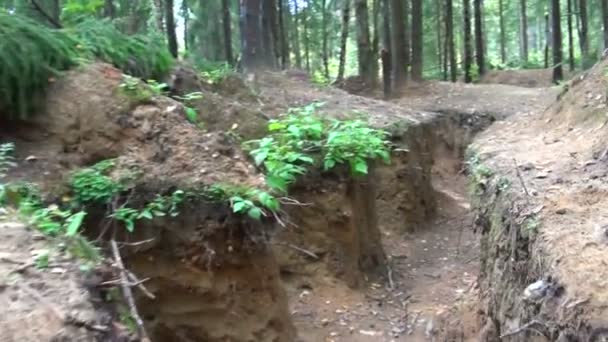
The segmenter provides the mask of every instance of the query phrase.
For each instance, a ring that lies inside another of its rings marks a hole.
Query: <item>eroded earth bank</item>
[[[385,101],[349,94],[339,89],[314,87],[297,72],[267,74],[246,82],[234,75],[216,84],[207,83],[185,67],[175,69],[171,95],[203,94],[188,104],[197,110],[203,123],[196,125],[185,120],[185,105],[161,94],[137,101],[120,93],[122,74],[108,65],[98,64],[70,73],[52,85],[44,114],[26,125],[3,127],[2,139],[15,142],[17,164],[7,178],[37,183],[51,201],[70,195],[66,180],[76,170],[114,158],[111,179],[129,179],[125,200],[132,204],[153,203],[156,195],[177,196],[177,190],[230,182],[264,188],[264,177],[241,146],[242,141],[264,137],[269,121],[292,108],[322,101],[318,114],[328,119],[345,119],[363,115],[372,127],[388,131],[393,147],[391,164],[371,163],[367,176],[354,177],[344,168],[326,172],[312,170],[293,184],[279,215],[256,220],[234,213],[229,204],[190,195],[180,199],[179,215],[138,222],[134,233],[111,236],[118,244],[125,268],[108,259],[96,272],[82,273],[72,258],[54,257],[46,270],[32,267],[38,251],[53,243],[17,221],[15,212],[4,211],[0,240],[0,301],[5,309],[0,312],[1,341],[88,340],[127,340],[135,334],[124,317],[124,303],[110,300],[113,282],[126,269],[144,281],[145,291],[133,283],[134,300],[151,341],[454,341],[535,340],[586,341],[600,335],[606,326],[606,245],[603,198],[606,173],[605,90],[601,65],[559,96],[556,88],[527,88],[494,84],[465,86],[430,82],[409,90],[399,99]],[[99,207],[86,217],[86,236],[109,240],[106,207]]]

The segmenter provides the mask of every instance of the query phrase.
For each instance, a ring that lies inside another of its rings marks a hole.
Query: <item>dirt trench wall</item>
[[[538,341],[602,341],[608,329],[601,328],[601,322],[590,321],[584,307],[589,299],[573,298],[566,287],[562,284],[554,271],[555,264],[550,262],[545,249],[550,248],[536,232],[541,223],[537,215],[542,210],[541,206],[534,207],[524,198],[514,190],[505,188],[506,181],[519,182],[510,176],[502,175],[487,177],[481,176],[472,170],[472,179],[473,201],[476,211],[475,228],[481,235],[481,270],[479,278],[480,294],[480,317],[484,326],[480,336],[480,341],[513,341],[517,342]]]
[[[326,275],[343,279],[349,286],[356,287],[361,286],[366,278],[377,278],[385,274],[386,270],[385,256],[378,227],[375,203],[376,178],[372,167],[368,178],[354,179],[345,172],[342,177],[335,174],[311,175],[296,185],[292,191],[292,197],[304,205],[290,206],[287,210],[289,225],[277,232],[273,239],[274,249],[285,278],[288,282],[291,276],[315,276]],[[306,249],[308,253],[301,250]]]
[[[141,278],[150,278],[145,285],[157,298],[151,299],[139,294],[138,307],[153,340],[159,342],[201,341],[218,342],[222,341],[245,342],[261,341],[290,342],[295,340],[295,332],[288,309],[287,297],[280,281],[279,268],[272,251],[266,242],[264,230],[273,226],[232,216],[229,208],[197,204],[192,204],[177,217],[143,227],[145,238],[154,238],[157,242],[138,251],[134,251],[126,257],[127,267]]]

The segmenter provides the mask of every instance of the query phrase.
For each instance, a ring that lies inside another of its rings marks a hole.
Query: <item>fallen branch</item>
[[[52,17],[38,4],[36,0],[30,0],[31,3],[35,10],[38,12],[54,26],[55,28],[60,29],[62,28],[62,25],[58,22]]]
[[[150,340],[145,329],[143,321],[140,315],[139,315],[131,289],[128,285],[127,287],[129,277],[122,261],[118,247],[116,242],[113,238],[110,242],[115,262],[120,269],[121,287],[122,292],[123,296],[126,301],[130,311],[130,313],[134,320],[137,326],[137,331],[139,339],[143,342],[150,342]]]
[[[117,285],[122,284],[122,280],[120,279],[116,279],[114,280],[106,281],[99,284],[101,286],[113,286]],[[125,284],[130,287],[133,287],[141,285],[144,282],[149,280],[151,278],[148,278],[135,282]]]
[[[499,336],[500,339],[518,334],[525,331],[530,331],[530,330],[540,334],[544,336],[541,332],[535,329],[531,329],[532,326],[537,325],[546,326],[545,324],[537,320],[533,320],[528,323],[523,325],[520,327]]]
[[[515,166],[516,174],[520,181],[521,185],[524,190],[526,195],[529,197],[530,197],[530,193],[529,193],[524,181],[524,180],[519,170],[519,167],[517,162],[515,158],[513,160]]]
[[[276,245],[285,246],[291,248],[309,256],[317,260],[321,259],[320,258],[318,255],[313,252],[297,246],[292,244],[284,243],[273,243]]]

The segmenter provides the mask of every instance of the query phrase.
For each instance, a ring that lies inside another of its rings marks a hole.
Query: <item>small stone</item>
[[[39,158],[35,157],[37,156],[31,155],[25,158],[26,163],[27,162],[32,162],[37,160]]]
[[[216,152],[212,154],[212,158],[216,158],[219,157],[219,153]]]
[[[567,213],[567,209],[565,208],[561,208],[557,210],[556,211],[555,213],[559,215],[563,215]]]

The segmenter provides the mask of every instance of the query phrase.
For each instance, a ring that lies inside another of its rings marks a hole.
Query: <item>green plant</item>
[[[15,165],[14,160],[12,156],[15,147],[13,143],[4,143],[0,145],[0,178],[3,178],[8,170]]]
[[[215,201],[229,201],[229,202],[234,213],[245,214],[254,219],[259,220],[264,216],[267,216],[272,213],[276,213],[280,208],[280,203],[273,195],[260,189],[245,187],[224,184],[212,186],[205,191],[205,196]]]
[[[386,132],[368,127],[364,122],[359,120],[345,121],[335,121],[330,125],[316,115],[318,108],[324,104],[314,103],[304,107],[290,109],[287,114],[276,120],[271,120],[268,126],[268,135],[262,139],[246,142],[245,146],[250,152],[256,164],[264,168],[267,183],[271,188],[285,193],[288,186],[296,181],[297,177],[306,173],[308,167],[315,164],[316,159],[320,156],[325,170],[329,170],[339,164],[349,164],[353,175],[367,174],[369,160],[380,159],[388,163],[390,159],[389,145],[387,140],[388,136]]]
[[[120,83],[119,88],[125,95],[134,101],[139,103],[142,102],[146,102],[150,101],[156,90],[152,90],[153,88],[146,87],[142,84],[138,78],[123,74],[123,81]]]
[[[48,268],[50,260],[49,255],[50,257],[50,255],[49,251],[42,251],[44,252],[38,254],[35,259],[35,267],[38,269],[44,269]]]
[[[108,171],[114,167],[114,160],[105,160],[90,167],[79,170],[73,174],[70,180],[70,185],[74,194],[76,202],[83,204],[97,203],[102,204],[106,204],[119,193],[125,189],[120,183],[115,181],[107,175]]]
[[[143,209],[137,209],[126,207],[121,207],[115,210],[109,217],[125,224],[125,228],[130,232],[134,231],[136,221],[143,219],[148,219],[150,220],[156,217],[162,217],[168,214],[173,217],[177,216],[179,214],[178,207],[183,201],[185,197],[185,192],[181,190],[177,190],[169,196],[163,196],[157,195],[153,201],[146,204]]]
[[[155,95],[163,95],[167,94],[168,89],[168,85],[165,83],[160,83],[155,80],[151,79],[146,81],[146,82],[152,91]]]
[[[235,72],[234,68],[230,64],[223,62],[219,63],[205,60],[198,60],[195,64],[200,71],[201,77],[211,83],[217,83],[221,81],[229,75]]]
[[[198,120],[198,114],[196,110],[196,109],[193,108],[188,106],[184,106],[184,109],[185,115],[188,121],[194,124],[197,124]]]
[[[191,104],[194,101],[202,98],[204,93],[200,92],[192,92],[182,96],[178,95],[173,96],[175,99],[187,104]]]

